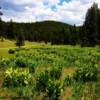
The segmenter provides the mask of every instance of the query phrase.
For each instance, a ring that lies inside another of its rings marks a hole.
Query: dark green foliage
[[[60,96],[62,87],[61,86],[60,82],[57,82],[53,80],[49,77],[49,75],[48,71],[47,71],[40,73],[38,77],[36,77],[36,89],[40,94],[42,92],[47,94],[47,97],[49,97],[49,100],[58,100],[59,96]]]
[[[16,43],[16,46],[20,47],[24,45],[24,41],[25,39],[22,29],[18,35]]]
[[[0,68],[8,67],[6,66],[9,65],[11,61],[9,60],[11,59],[4,59],[0,58]]]
[[[35,67],[37,66],[37,63],[36,63],[31,60],[32,61],[28,61],[29,72],[32,73],[36,72],[35,71]]]
[[[26,86],[26,83],[25,85],[24,81],[23,77],[18,78],[16,79],[12,78],[12,80],[10,77],[6,77],[4,80],[4,82],[3,86],[8,87],[13,87]]]
[[[15,62],[16,64],[16,66],[20,67],[24,68],[22,67],[27,67],[27,60],[21,57],[18,57]]]
[[[27,59],[26,59],[23,57],[17,57],[15,60],[15,66],[17,67],[24,68],[28,67],[29,68],[29,72],[32,73],[36,72],[35,71],[35,67],[37,66],[37,63],[34,61]]]
[[[15,52],[15,50],[13,49],[9,49],[8,53],[9,51],[9,54],[14,54]]]
[[[33,23],[18,23],[12,22],[12,19],[11,21],[7,23],[5,22],[0,23],[3,24],[2,26],[5,30],[4,29],[2,33],[5,33],[0,36],[2,36],[9,39],[17,39],[16,44],[18,46],[24,45],[23,44],[23,38],[22,38],[23,36],[25,40],[34,41],[41,42],[39,41],[44,41],[45,43],[50,42],[52,43],[50,44],[76,44],[77,42],[77,35],[76,35],[78,32],[77,27],[72,26],[64,23],[52,21],[48,21]],[[76,32],[75,34],[73,33]],[[71,40],[74,39],[73,41]],[[21,40],[20,38],[21,36]],[[20,31],[21,30],[23,31]],[[74,42],[76,43],[73,43]]]
[[[1,19],[2,14],[3,15],[2,11],[0,11],[0,38],[4,37],[4,33],[3,35],[4,31],[3,33],[4,29],[3,31],[4,28],[3,23]],[[1,10],[1,6],[0,8]],[[1,40],[2,40],[2,39],[1,38]]]
[[[100,11],[97,4],[94,3],[92,7],[89,9],[88,9],[85,20],[83,27],[83,30],[81,30],[81,36],[84,36],[80,38],[82,39],[82,45],[89,46],[96,46],[94,45],[99,44],[100,38],[98,38],[100,31],[97,29],[100,29],[100,23],[99,25],[100,21],[99,23],[100,15]]]
[[[56,66],[58,67],[53,67],[51,71],[50,70],[50,75],[51,79],[55,79],[53,80],[58,79],[59,79],[62,73],[62,67],[60,67]]]
[[[17,46],[20,48],[20,47],[24,45],[23,41],[21,41],[17,40],[16,45]]]
[[[84,82],[89,81],[96,81],[97,79],[97,68],[93,67],[83,67],[85,68],[80,68],[76,70],[75,74],[73,75],[75,80],[78,81]]]
[[[13,21],[11,19],[9,23],[8,23],[5,31],[7,38],[11,39],[15,39],[16,35],[15,29],[15,25]],[[5,29],[5,28],[4,27],[4,29]]]
[[[40,92],[46,92],[47,87],[48,85],[48,81],[49,79],[48,72],[47,71],[40,73],[36,78],[36,90]]]
[[[51,80],[49,80],[47,88],[47,93],[50,100],[59,100],[59,95],[60,97],[62,87],[61,86],[60,82],[56,82]]]

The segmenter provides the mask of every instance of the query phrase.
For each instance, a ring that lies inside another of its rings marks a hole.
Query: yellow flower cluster
[[[6,81],[4,82],[12,82],[12,80],[14,84],[18,84],[19,81],[19,84],[25,84],[25,85],[29,84],[29,83],[31,80],[31,74],[30,74],[28,69],[22,69],[20,68],[14,69],[12,67],[8,68],[5,72],[5,79]],[[21,82],[23,83],[20,83]]]

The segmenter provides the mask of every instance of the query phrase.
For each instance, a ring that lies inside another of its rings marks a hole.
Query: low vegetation
[[[87,48],[87,47],[82,48],[78,46],[55,46],[57,45],[53,46],[48,45],[50,46],[38,47],[39,48],[34,47],[30,48],[27,48],[11,49],[15,51],[15,53],[11,53],[12,57],[5,57],[7,58],[2,57],[0,60],[0,69],[1,69],[0,73],[2,73],[0,79],[1,82],[0,87],[0,97],[5,97],[9,98],[9,96],[12,98],[18,98],[16,97],[23,98],[43,100],[60,100],[66,100],[66,98],[70,100],[98,100],[100,95],[99,89],[100,89],[99,81],[100,75],[99,76],[100,70],[100,50],[98,47],[92,48],[92,47]],[[9,90],[8,95],[5,91],[5,88],[7,92]]]

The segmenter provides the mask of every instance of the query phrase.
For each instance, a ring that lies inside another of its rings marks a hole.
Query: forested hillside
[[[77,33],[76,31],[76,27],[74,26],[68,25],[60,22],[50,21],[39,22],[33,23],[15,23],[11,21],[9,22],[1,22],[3,27],[2,32],[3,30],[3,32],[2,36],[6,37],[10,39],[17,39],[15,38],[19,35],[17,34],[23,33],[25,37],[25,39],[29,40],[30,41],[40,41],[51,42],[55,44],[68,44],[74,41],[73,39],[74,39],[74,36],[73,36],[75,32],[75,37]],[[71,41],[72,39],[73,41]]]

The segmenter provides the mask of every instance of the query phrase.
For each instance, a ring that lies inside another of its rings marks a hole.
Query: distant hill
[[[9,39],[16,39],[20,33],[24,33],[23,34],[25,38],[25,40],[34,41],[38,41],[51,42],[53,44],[70,44],[68,43],[74,44],[72,43],[73,41],[75,45],[76,43],[77,39],[76,41],[77,34],[74,33],[79,33],[75,31],[78,31],[78,28],[75,26],[70,25],[65,23],[53,21],[46,21],[31,23],[17,23],[12,21],[8,22],[6,22],[0,21],[0,25],[2,26],[1,30],[0,34],[1,32],[1,36],[2,36]]]

